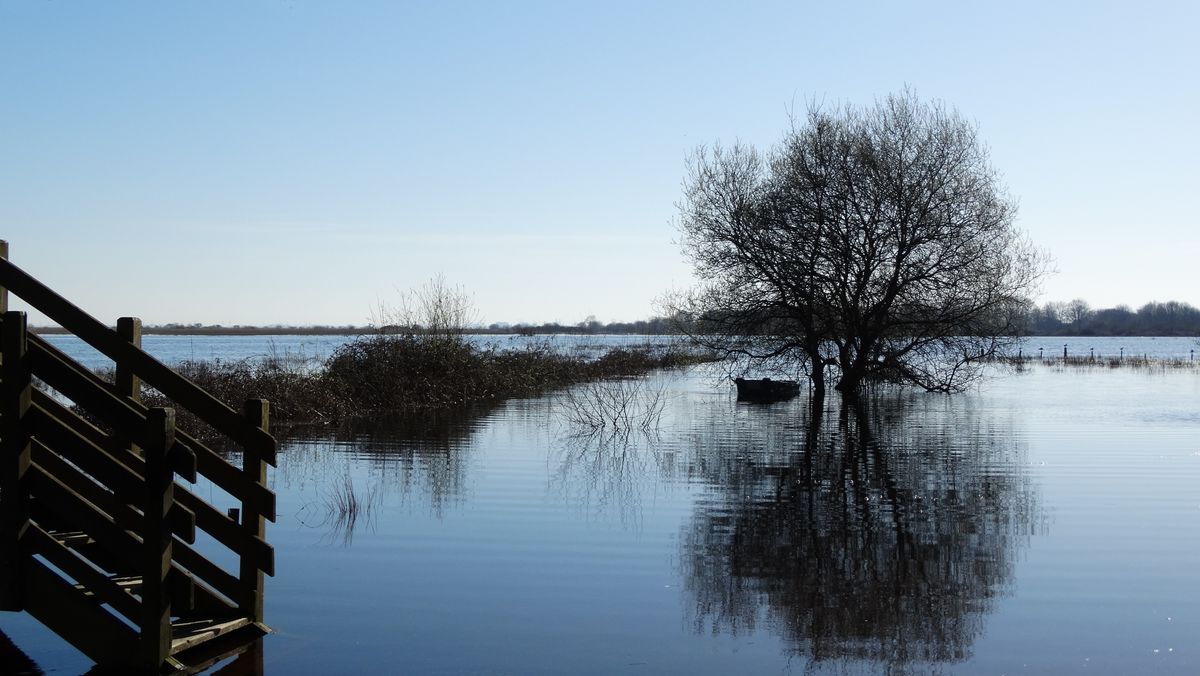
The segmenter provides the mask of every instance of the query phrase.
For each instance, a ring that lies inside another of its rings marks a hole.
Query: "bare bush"
[[[479,317],[471,296],[463,287],[449,284],[442,275],[438,273],[421,287],[401,292],[399,306],[393,307],[381,304],[371,322],[383,333],[400,333],[433,337],[457,337],[463,335],[467,328],[478,322]]]
[[[566,390],[561,399],[561,406],[568,424],[579,433],[589,435],[626,436],[634,432],[650,433],[658,428],[666,402],[665,389],[660,386],[651,386],[646,379],[620,379],[593,382]]]

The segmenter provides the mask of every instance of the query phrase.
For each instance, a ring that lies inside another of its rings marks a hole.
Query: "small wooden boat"
[[[752,402],[770,402],[786,400],[799,395],[800,385],[796,381],[764,379],[751,379],[737,378],[733,380],[737,387],[737,400]]]

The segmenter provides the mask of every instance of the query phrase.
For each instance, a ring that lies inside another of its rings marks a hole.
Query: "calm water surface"
[[[264,639],[265,674],[765,674],[811,673],[1092,674],[1200,674],[1200,372],[1036,368],[991,379],[976,391],[955,397],[889,392],[846,410],[834,399],[814,412],[803,398],[769,406],[738,404],[730,387],[703,370],[647,378],[641,393],[661,393],[661,419],[649,434],[581,436],[561,395],[512,402],[463,414],[314,431],[285,440],[271,481],[279,495],[279,521],[268,529],[279,569],[267,588],[267,620],[279,632]],[[82,673],[91,665],[24,615],[2,614],[3,631],[47,672]],[[351,489],[365,505],[356,522],[337,512],[336,501]],[[220,505],[225,498],[209,487],[200,487]]]
[[[142,348],[165,364],[177,364],[184,361],[205,360],[237,361],[247,359],[281,358],[319,363],[347,342],[354,340],[354,336],[330,335],[250,335],[228,336],[148,335],[142,338]],[[598,353],[613,346],[634,347],[650,344],[661,345],[681,340],[674,336],[616,335],[545,335],[523,336],[515,335],[467,335],[466,340],[480,347],[493,347],[500,350],[516,349],[547,344],[561,350],[586,354]],[[47,335],[47,340],[77,361],[90,368],[111,368],[113,362],[74,335]]]
[[[354,336],[283,335],[279,336],[216,336],[148,335],[143,337],[143,348],[168,365],[190,360],[236,360],[284,357],[321,361]],[[1060,357],[1065,346],[1070,356],[1093,356],[1097,357],[1140,356],[1156,359],[1191,359],[1200,344],[1193,337],[1053,337],[1026,337],[1019,348],[1024,356],[1042,356],[1048,359]],[[519,349],[525,346],[547,342],[561,349],[595,353],[610,346],[637,346],[652,343],[661,344],[678,340],[672,336],[614,335],[555,335],[551,336],[487,335],[471,335],[466,338],[479,346],[493,346],[499,349]],[[90,368],[112,367],[111,361],[76,337],[68,335],[49,335],[47,340]]]

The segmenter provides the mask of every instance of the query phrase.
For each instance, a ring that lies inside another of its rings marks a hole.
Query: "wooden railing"
[[[275,495],[266,485],[266,467],[275,463],[275,441],[269,433],[268,402],[251,399],[237,412],[142,350],[140,320],[123,317],[113,331],[7,260],[7,243],[0,243],[0,609],[26,610],[97,662],[147,673],[186,666],[188,658],[217,636],[255,638],[268,630],[263,623],[263,575],[274,575],[274,551],[265,539],[265,522],[275,520]],[[113,383],[78,364],[41,337],[27,330],[26,313],[7,310],[11,293],[114,361]],[[140,402],[143,382],[224,436],[241,450],[241,467],[175,425],[175,408],[148,408]],[[237,556],[237,571],[226,570],[195,547],[197,528]],[[187,487],[202,476],[228,494],[240,506],[223,513]],[[35,379],[57,394],[34,387]]]

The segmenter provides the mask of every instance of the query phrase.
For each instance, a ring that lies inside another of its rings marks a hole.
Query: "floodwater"
[[[142,337],[142,349],[169,365],[198,360],[218,360],[233,362],[248,359],[280,359],[292,362],[306,362],[318,365],[339,348],[357,337],[342,335],[244,335],[222,336],[160,335],[151,334]],[[515,350],[546,345],[558,350],[592,356],[612,347],[636,348],[651,345],[665,345],[683,339],[677,336],[574,334],[524,336],[513,334],[473,334],[464,336],[465,340],[482,349]],[[58,334],[45,336],[48,341],[86,367],[93,369],[112,367],[112,361],[74,335]]]
[[[175,364],[191,360],[213,360],[236,361],[244,359],[280,358],[318,363],[355,337],[338,335],[247,335],[225,336],[145,335],[142,348],[166,364]],[[1065,348],[1071,357],[1093,356],[1097,358],[1139,357],[1170,360],[1191,360],[1200,345],[1193,337],[1051,337],[1025,337],[1018,348],[1025,357],[1040,357],[1050,360],[1061,357]],[[466,335],[465,339],[478,346],[503,350],[545,344],[567,351],[594,353],[610,347],[636,347],[652,344],[660,345],[680,340],[678,336],[610,335],[545,335],[525,336],[501,335]],[[48,335],[47,340],[88,368],[112,367],[112,362],[74,335]]]
[[[631,385],[575,390],[574,402],[560,394],[461,413],[308,431],[285,439],[271,481],[279,496],[279,518],[267,533],[276,550],[277,576],[267,583],[266,616],[276,633],[262,640],[262,674],[923,674],[1200,674],[1200,370],[1031,367],[1018,373],[997,374],[970,393],[952,396],[886,391],[846,408],[835,395],[814,410],[804,397],[772,405],[738,404],[729,385],[707,370],[658,374]],[[83,673],[90,663],[26,616],[5,613],[0,628],[47,673]],[[613,392],[632,393],[622,429],[592,432],[578,421]],[[357,514],[338,508],[352,494]]]

